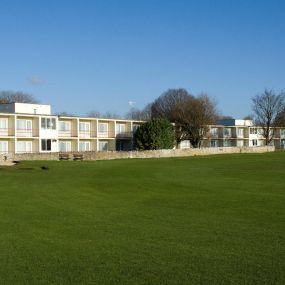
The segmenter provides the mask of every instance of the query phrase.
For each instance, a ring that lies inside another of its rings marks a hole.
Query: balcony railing
[[[121,133],[117,133],[116,136],[116,137],[121,138],[130,138],[134,135],[133,134],[132,132],[119,132]]]
[[[31,129],[17,129],[16,132],[18,137],[33,137],[33,130]]]
[[[0,136],[8,136],[9,134],[9,129],[7,128],[0,128]]]
[[[72,132],[71,130],[67,130],[65,131],[62,130],[58,131],[58,136],[61,137],[74,137],[78,136],[76,134],[76,132]]]

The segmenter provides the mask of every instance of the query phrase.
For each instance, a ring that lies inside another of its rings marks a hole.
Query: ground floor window
[[[182,142],[181,140],[180,147],[181,149],[190,148],[191,146],[190,141],[188,140],[183,140]]]
[[[17,145],[16,143],[17,148],[17,152],[23,153],[32,152],[32,142],[30,141],[17,141]]]
[[[102,151],[107,151],[108,149],[108,142],[106,141],[100,141],[99,144],[99,149],[97,150]]]
[[[211,147],[218,147],[218,140],[211,140]]]
[[[252,146],[257,146],[258,144],[256,139],[253,139],[252,142]]]
[[[79,151],[90,151],[90,142],[86,141],[80,141],[79,144]]]
[[[41,150],[44,151],[51,151],[51,139],[42,139],[41,142]]]
[[[243,147],[244,145],[243,141],[242,140],[238,140],[237,143],[238,148],[239,147]]]
[[[71,150],[71,142],[69,141],[60,141],[59,144],[59,152],[70,152]]]
[[[0,141],[0,154],[7,153],[8,151],[8,141]]]

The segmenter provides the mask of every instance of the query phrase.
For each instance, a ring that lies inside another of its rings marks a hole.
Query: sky
[[[66,112],[78,115],[85,115],[90,111],[111,112],[123,116],[131,107],[142,108],[169,89],[176,88],[185,88],[192,94],[206,93],[217,102],[219,111],[225,115],[241,118],[251,113],[251,98],[268,88],[280,93],[285,87],[285,16],[285,1],[271,0],[140,0],[24,0],[0,0],[0,90],[20,91],[32,94],[42,103],[51,104],[54,113]]]

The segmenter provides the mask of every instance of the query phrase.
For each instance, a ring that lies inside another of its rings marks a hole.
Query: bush
[[[138,128],[134,134],[134,144],[137,149],[142,150],[147,150],[168,149],[172,149],[175,144],[175,133],[174,126],[167,120],[163,118],[157,118],[145,123]]]

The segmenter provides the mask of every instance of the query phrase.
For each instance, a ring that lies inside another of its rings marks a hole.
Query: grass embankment
[[[23,162],[14,168],[0,168],[0,284],[134,284],[196,284],[285,284],[285,153],[271,153],[164,159],[128,160],[86,162]],[[40,169],[44,164],[49,170]]]

